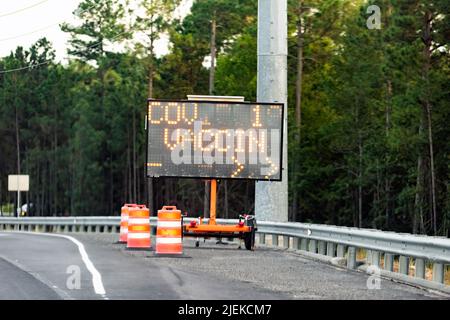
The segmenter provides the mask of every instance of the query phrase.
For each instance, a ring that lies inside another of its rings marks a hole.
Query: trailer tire
[[[244,241],[246,249],[249,250],[253,251],[255,246],[255,235],[256,233],[254,228],[252,228],[252,231],[244,234]]]

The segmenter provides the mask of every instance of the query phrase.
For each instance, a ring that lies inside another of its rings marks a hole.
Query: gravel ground
[[[385,279],[381,279],[380,289],[368,290],[367,285],[368,275],[359,272],[343,269],[309,259],[293,251],[259,246],[255,251],[239,250],[237,243],[229,243],[225,245],[217,245],[215,241],[209,240],[205,242],[201,241],[199,248],[195,248],[195,242],[191,239],[184,239],[184,254],[180,257],[156,257],[153,251],[131,251],[125,249],[125,245],[115,243],[118,239],[118,234],[70,234],[83,241],[95,241],[105,246],[149,263],[170,267],[176,270],[202,273],[235,281],[237,280],[259,288],[281,293],[292,299],[372,299],[376,300],[385,299],[393,300],[404,299],[449,299],[449,297]],[[153,238],[152,244],[156,243]]]

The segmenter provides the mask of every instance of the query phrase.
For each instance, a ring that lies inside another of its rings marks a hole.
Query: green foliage
[[[83,0],[73,14],[83,22],[78,26],[74,26],[64,23],[60,26],[62,30],[70,33],[72,37],[69,42],[73,48],[69,50],[69,54],[79,57],[87,61],[94,60],[96,61],[103,56],[106,50],[105,46],[109,43],[113,43],[126,38],[127,35],[124,23],[120,21],[125,16],[125,10],[123,5],[117,0]]]
[[[387,229],[409,232],[432,233],[432,223],[430,131],[433,139],[436,186],[437,221],[440,234],[449,235],[450,225],[450,116],[449,2],[445,0],[383,0],[379,1],[345,0],[289,0],[289,57],[288,61],[289,125],[289,180],[290,216],[300,221]],[[184,21],[172,19],[178,0],[137,1],[146,12],[126,25],[127,17],[136,15],[125,0],[84,0],[75,14],[80,24],[61,26],[71,36],[69,53],[77,58],[64,65],[55,62],[51,44],[44,38],[27,50],[20,47],[0,61],[0,70],[17,68],[49,62],[27,70],[0,75],[0,203],[14,203],[14,196],[8,192],[4,176],[17,171],[17,127],[18,131],[21,172],[31,174],[29,201],[35,203],[35,215],[108,215],[117,213],[122,202],[147,202],[147,185],[144,177],[146,146],[144,124],[150,65],[154,77],[153,96],[160,98],[183,99],[189,94],[208,94],[208,71],[203,62],[210,53],[211,20],[217,21],[217,60],[215,93],[219,95],[243,95],[248,100],[256,100],[257,36],[257,0],[196,0]],[[156,207],[174,204],[192,216],[202,215],[203,182],[189,180],[155,179]],[[228,217],[253,210],[254,184],[228,182]],[[303,37],[302,112],[301,137],[299,141],[295,120],[298,38],[299,24]],[[119,54],[106,49],[106,45],[121,42],[137,31],[146,33],[146,40]],[[366,26],[367,7],[370,3],[379,5],[382,11],[382,29],[369,30]],[[153,55],[153,44],[166,31],[170,39],[170,53],[158,58]],[[225,212],[224,183],[219,188],[219,212]],[[433,22],[427,39],[426,18],[429,14]],[[294,195],[299,196],[298,213],[292,204]],[[432,105],[429,127],[426,105]]]

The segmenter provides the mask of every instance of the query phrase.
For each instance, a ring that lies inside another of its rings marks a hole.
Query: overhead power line
[[[0,75],[15,72],[22,71],[28,69],[34,68],[40,66],[53,62],[53,60],[48,60],[35,64],[31,64],[27,66],[11,69],[4,70],[0,71]],[[112,38],[111,40],[115,40],[127,33],[133,30],[132,28],[131,30],[125,31],[120,33]],[[97,47],[98,46],[104,42],[100,41],[84,48],[84,50]],[[77,51],[73,51],[71,55],[78,53],[81,53],[83,50],[79,50]],[[63,59],[69,59],[69,55],[68,55]]]
[[[17,10],[2,14],[0,14],[0,18],[7,16],[13,15],[27,10],[33,8],[42,4],[49,1],[50,0],[43,0],[41,1],[36,3],[20,9],[17,9]]]
[[[41,28],[28,32],[13,36],[0,39],[0,42],[16,39],[22,37],[36,33],[41,31],[46,30],[54,26],[56,26],[66,22],[67,21],[64,21],[52,24],[51,24]],[[82,14],[96,6],[94,5],[91,6],[76,13],[79,15]],[[49,0],[45,0],[47,1]]]
[[[0,74],[12,73],[13,72],[24,70],[31,68],[36,67],[47,64],[51,62],[52,61],[48,60],[40,63],[30,65],[23,67],[21,67],[13,69],[6,70],[4,71],[0,71]]]
[[[46,30],[54,26],[59,25],[59,23],[55,23],[55,24],[48,25],[39,29],[37,29],[33,31],[28,32],[13,36],[5,38],[1,38],[0,41],[1,42],[15,39],[29,35],[45,30]]]

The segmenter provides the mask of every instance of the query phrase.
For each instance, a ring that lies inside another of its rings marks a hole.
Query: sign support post
[[[288,177],[287,146],[287,62],[287,0],[258,0],[258,47],[257,51],[258,57],[257,84],[257,101],[284,103],[284,114],[282,179],[281,182],[260,181],[256,182],[255,199],[255,214],[257,219],[261,221],[269,221],[284,222],[288,221]]]

